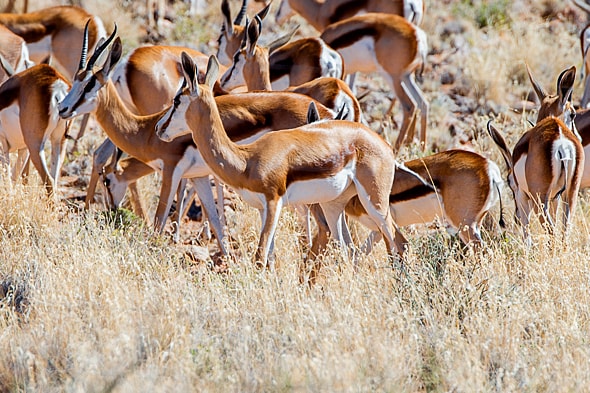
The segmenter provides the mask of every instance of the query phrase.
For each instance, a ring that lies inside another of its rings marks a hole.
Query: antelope
[[[14,176],[19,175],[28,158],[24,153],[28,148],[30,159],[39,173],[49,194],[56,194],[60,170],[64,157],[65,136],[67,129],[66,121],[59,118],[57,109],[58,103],[65,97],[70,86],[69,81],[54,68],[46,64],[40,64],[13,75],[0,86],[0,143],[3,153],[2,161],[10,167],[9,152],[19,151],[19,158]],[[51,143],[51,170],[47,168],[44,151],[44,145],[48,138]]]
[[[425,148],[428,110],[428,104],[414,78],[414,73],[420,65],[424,66],[427,50],[426,33],[400,16],[394,15],[374,13],[363,14],[332,24],[326,28],[320,37],[331,47],[339,51],[343,57],[348,72],[381,72],[394,91],[402,106],[403,112],[403,120],[398,137],[394,146],[395,151],[399,150],[408,134],[411,139],[414,133],[413,118],[416,114],[416,106],[421,112],[421,124],[420,141],[422,148]],[[391,112],[393,105],[393,100],[391,105],[387,113]],[[390,55],[395,52],[395,56]]]
[[[100,18],[87,13],[84,9],[74,6],[57,6],[23,14],[0,14],[0,24],[4,25],[14,33],[22,37],[28,44],[30,56],[35,63],[40,63],[51,54],[52,65],[70,81],[77,69],[79,59],[77,55],[81,50],[81,44],[86,22],[90,20],[88,29],[89,45],[91,50],[96,46],[100,38],[106,38],[106,32]]]
[[[538,213],[542,210],[540,217],[542,223],[547,222],[553,228],[559,200],[563,194],[565,205],[562,219],[565,230],[577,201],[577,194],[580,186],[584,164],[584,154],[581,142],[571,130],[558,118],[550,116],[541,120],[521,137],[512,151],[508,148],[503,136],[493,127],[490,120],[487,126],[488,133],[499,148],[509,170],[508,177],[508,183],[514,195],[517,219],[523,226],[524,235],[528,238],[528,227],[531,211]]]
[[[416,224],[429,223],[440,217],[449,226],[452,233],[456,233],[465,245],[478,245],[482,243],[480,231],[481,224],[486,214],[500,200],[503,181],[498,166],[493,162],[476,153],[462,150],[449,150],[396,165],[395,180],[392,185],[389,200],[392,217],[400,227]],[[358,198],[354,198],[346,205],[346,212],[349,216],[358,220],[373,231],[366,244],[365,251],[369,252],[375,237],[378,233],[377,228],[368,221],[366,213]]]
[[[291,86],[297,86],[320,77],[330,77],[342,79],[343,75],[343,60],[339,53],[325,44],[320,38],[308,37],[280,46],[275,43],[270,45],[268,64],[270,80],[272,84],[272,90],[284,90]],[[218,40],[219,44],[217,55],[219,61],[226,66],[230,66],[235,53],[240,50],[246,36],[246,27],[240,26],[241,20],[245,11],[246,1],[242,3],[242,9],[232,25],[231,17],[227,0],[222,1],[222,12],[224,16],[224,23],[222,27],[222,32]],[[267,14],[270,3],[254,18],[261,22]]]
[[[269,66],[269,55],[275,48],[284,44],[291,36],[287,35],[278,39],[268,47],[257,45],[261,27],[261,22],[259,18],[255,18],[247,27],[247,31],[240,49],[234,55],[233,63],[221,78],[221,89],[230,90],[246,85],[249,91],[257,90],[268,91],[272,90]],[[288,89],[290,91],[310,96],[336,112],[345,106],[347,114],[345,120],[360,121],[362,116],[360,104],[346,83],[339,79],[327,77],[322,77]]]
[[[12,69],[12,73],[17,73],[33,65],[29,58],[29,53],[25,41],[19,36],[13,33],[4,26],[0,25],[0,53]],[[12,74],[7,73],[4,69],[0,71],[0,84],[9,78]]]
[[[315,29],[321,32],[329,25],[346,19],[354,16],[366,13],[382,13],[398,15],[403,17],[415,25],[420,25],[422,21],[424,13],[425,5],[422,0],[329,0],[323,1],[319,0],[282,0],[276,15],[277,23],[281,24],[285,23],[287,19],[295,13],[297,13],[307,20]]]
[[[565,70],[558,76],[557,83],[557,94],[552,95],[547,93],[534,78],[528,65],[526,66],[530,81],[540,102],[537,121],[550,116],[559,117],[566,125],[578,138],[582,143],[584,152],[584,156],[590,155],[590,110],[584,109],[576,111],[571,103],[572,96],[575,80],[575,67],[571,67]],[[580,187],[582,189],[590,187],[590,160],[585,160]]]
[[[383,234],[391,258],[396,248],[399,254],[403,253],[405,240],[395,225],[389,213],[387,198],[394,173],[394,159],[389,145],[373,131],[359,123],[337,120],[317,122],[293,129],[266,134],[255,142],[242,146],[234,144],[226,134],[211,90],[219,71],[219,64],[214,55],[210,58],[206,73],[205,84],[200,85],[196,78],[196,65],[188,55],[182,54],[182,66],[187,86],[182,87],[172,106],[156,125],[157,130],[162,130],[167,124],[183,118],[192,131],[192,137],[202,153],[204,160],[217,177],[237,191],[245,201],[259,210],[262,223],[262,227],[255,260],[260,267],[273,267],[268,258],[274,247],[274,236],[282,207],[287,204],[297,205],[319,203],[326,218],[331,232],[341,245],[350,245],[350,239],[345,239],[344,207],[350,198],[359,194],[361,202]]]
[[[120,39],[115,39],[116,29],[106,42],[97,48],[87,64],[81,61],[80,68],[71,90],[59,105],[60,117],[68,119],[84,113],[94,112],[99,123],[114,144],[133,157],[125,168],[125,173],[138,179],[140,173],[147,174],[158,169],[162,174],[162,184],[154,224],[157,231],[161,233],[172,202],[173,192],[177,190],[181,178],[190,179],[195,187],[223,254],[227,254],[223,240],[223,231],[216,211],[209,181],[210,170],[203,160],[190,135],[181,136],[167,142],[159,138],[154,131],[155,124],[165,112],[144,116],[135,115],[128,109],[119,96],[113,82],[108,76],[121,56],[122,49]],[[255,138],[259,134],[280,127],[292,127],[299,115],[302,119],[298,121],[302,124],[306,121],[306,110],[311,98],[289,93],[266,93],[265,95],[253,94],[218,97],[224,100],[220,105],[228,114],[227,124],[228,130],[236,140],[241,140],[245,143],[248,138]],[[112,41],[112,47],[107,54],[107,59],[102,67],[94,66],[95,62],[104,52]],[[121,189],[114,184],[109,185],[114,199],[117,199]],[[333,113],[324,108],[321,116],[332,118]],[[106,177],[109,182],[114,178]],[[82,58],[86,57],[83,51]]]

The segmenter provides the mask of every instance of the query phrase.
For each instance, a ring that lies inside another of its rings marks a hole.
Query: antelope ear
[[[299,27],[299,25],[297,25],[291,32],[284,35],[284,36],[280,37],[274,41],[268,46],[269,50],[269,54],[271,54],[276,50],[284,45],[289,42]]]
[[[198,95],[199,90],[198,86],[197,73],[197,69],[196,65],[190,56],[186,52],[182,52],[181,57],[182,68],[184,77],[189,88],[191,95]]]
[[[307,117],[307,124],[316,122],[320,120],[320,116],[316,105],[314,101],[311,101],[308,108]]]
[[[571,100],[574,87],[576,71],[576,67],[572,66],[561,73],[558,78],[557,83],[557,91],[559,95],[560,104],[562,108],[564,107],[567,102]]]
[[[538,98],[541,103],[547,95],[547,94],[544,90],[538,83],[532,75],[531,71],[528,65],[529,64],[525,64],[529,79]]]
[[[221,9],[223,17],[222,31],[227,31],[231,36],[233,33],[233,24],[231,18],[231,13],[228,1],[227,0],[223,0],[221,5]]]
[[[249,25],[247,32],[247,41],[246,50],[248,55],[251,56],[253,55],[260,35],[261,29],[261,22],[260,17],[256,16]]]
[[[103,66],[97,71],[95,73],[101,83],[104,84],[108,78],[109,75],[118,61],[119,61],[122,55],[122,45],[120,37],[116,37],[112,45],[111,49],[107,51],[106,59]]]
[[[211,55],[209,59],[207,69],[205,76],[205,83],[209,88],[213,89],[213,87],[218,78],[219,72],[219,63],[215,55]]]
[[[496,144],[499,148],[507,166],[511,170],[513,170],[512,158],[512,154],[508,148],[505,140],[498,130],[493,127],[491,119],[487,125],[488,132],[492,139]]]

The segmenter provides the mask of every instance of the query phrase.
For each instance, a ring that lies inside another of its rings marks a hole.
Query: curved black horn
[[[117,31],[117,26],[115,23],[114,28],[114,29],[112,33],[106,41],[105,41],[96,48],[93,54],[87,64],[86,67],[87,70],[92,68],[102,53],[110,44],[114,39],[116,35]]]
[[[243,0],[241,8],[234,21],[235,26],[236,25],[240,25],[244,16],[245,16],[247,9],[247,0]]]
[[[84,31],[82,48],[80,61],[79,64],[79,70],[83,70],[85,68],[87,59],[88,45],[88,30],[91,19],[89,19],[86,23]]]

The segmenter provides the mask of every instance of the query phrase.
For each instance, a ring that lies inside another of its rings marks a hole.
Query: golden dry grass
[[[257,240],[258,214],[239,202],[228,218],[236,254],[224,273],[191,259],[183,246],[170,245],[167,237],[157,237],[135,220],[122,224],[105,214],[81,211],[76,204],[49,201],[34,176],[27,185],[0,184],[0,391],[86,392],[173,391],[308,391],[319,392],[346,391],[584,391],[590,383],[590,268],[587,262],[590,258],[589,197],[583,193],[568,236],[551,238],[534,222],[531,246],[524,243],[516,225],[501,234],[494,225],[483,234],[488,246],[478,252],[464,251],[458,241],[442,230],[406,229],[411,243],[406,262],[407,276],[389,266],[382,244],[355,269],[334,252],[328,254],[318,284],[312,288],[299,284],[299,271],[304,251],[294,215],[285,211],[280,222],[276,248],[277,272],[256,271],[250,259]],[[526,118],[534,119],[534,114],[511,114],[510,109],[530,92],[523,64],[528,61],[541,83],[552,92],[558,72],[571,64],[581,65],[576,38],[578,26],[568,18],[544,20],[537,15],[548,6],[559,15],[579,15],[560,2],[513,2],[507,11],[513,22],[479,29],[466,2],[429,2],[424,27],[431,37],[432,57],[459,46],[442,64],[429,65],[422,85],[432,105],[430,139],[440,146],[454,146],[458,139],[449,135],[448,117],[467,134],[477,137],[471,146],[502,164],[496,151],[483,132],[492,101],[502,107],[495,121],[507,134],[511,146],[527,127]],[[442,68],[455,66],[456,83],[478,107],[472,114],[451,112],[449,97],[439,77]],[[460,17],[466,27],[460,38],[440,35],[445,22]],[[145,191],[155,194],[155,183],[146,182]],[[510,195],[504,195],[504,202],[512,209]],[[377,110],[366,102],[368,112]],[[200,37],[217,34],[198,32]],[[404,155],[418,154],[413,148]]]

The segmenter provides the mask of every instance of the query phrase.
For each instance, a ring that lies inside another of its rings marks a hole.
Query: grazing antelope
[[[537,214],[542,209],[541,222],[548,222],[553,228],[558,201],[562,196],[565,203],[563,218],[564,229],[566,228],[577,201],[577,195],[580,185],[584,163],[584,154],[581,142],[560,119],[550,116],[541,120],[521,137],[512,151],[508,148],[503,136],[488,122],[487,128],[490,135],[500,150],[509,170],[508,183],[514,195],[516,208],[516,217],[523,226],[524,234],[528,237],[528,227],[530,212],[534,210]]]
[[[420,25],[423,18],[425,6],[423,0],[309,0],[282,0],[276,15],[277,23],[282,24],[291,16],[296,12],[304,18],[315,28],[321,32],[329,25],[357,15],[368,13],[382,13],[398,15],[403,17],[410,22],[416,25]]]
[[[482,241],[480,231],[481,224],[488,211],[499,201],[503,182],[499,168],[494,162],[472,152],[461,150],[450,150],[396,165],[395,180],[392,186],[389,200],[392,217],[400,227],[416,224],[429,223],[440,217],[466,245],[474,244],[478,246]],[[357,198],[353,198],[346,206],[346,213],[374,231],[378,230],[370,225],[363,207]],[[373,232],[367,243],[366,252],[370,251],[374,236],[379,232]]]
[[[61,165],[64,157],[65,134],[67,130],[67,123],[58,116],[58,104],[66,95],[70,86],[69,81],[54,68],[46,64],[40,64],[13,75],[0,86],[0,144],[2,148],[3,155],[2,159],[6,165],[10,165],[9,152],[19,151],[19,158],[15,175],[20,175],[20,171],[28,158],[22,153],[28,148],[30,159],[39,173],[49,193],[56,192]],[[51,170],[47,168],[44,151],[44,145],[48,138],[51,143]]]
[[[403,120],[399,135],[394,146],[395,151],[399,150],[408,134],[413,139],[414,130],[413,121],[417,107],[421,112],[421,124],[420,141],[422,148],[425,148],[428,110],[428,104],[414,78],[414,73],[419,66],[424,65],[427,52],[427,41],[425,32],[400,16],[394,15],[374,13],[363,14],[332,24],[325,29],[321,37],[329,46],[339,51],[343,58],[348,72],[380,72],[388,82],[402,105],[403,113]],[[391,112],[393,103],[387,112]]]
[[[80,70],[69,93],[60,104],[60,115],[64,118],[71,118],[83,113],[94,112],[98,121],[111,140],[124,151],[135,158],[124,168],[126,173],[135,179],[158,169],[162,174],[162,184],[154,224],[158,231],[162,230],[172,202],[173,194],[178,188],[181,178],[192,179],[206,214],[210,221],[223,253],[227,253],[223,241],[223,231],[216,211],[213,197],[208,178],[211,171],[205,164],[190,135],[181,136],[167,143],[153,132],[157,121],[164,112],[146,116],[138,116],[129,111],[120,98],[114,86],[114,82],[108,78],[109,73],[120,58],[122,49],[120,39],[116,39],[107,55],[107,60],[103,67],[94,67],[94,63],[102,54],[114,39],[116,30],[107,41],[96,50],[87,64],[81,63]],[[227,124],[228,130],[236,140],[247,140],[270,130],[302,124],[306,121],[306,112],[311,98],[289,93],[267,93],[263,95],[250,94],[221,97],[224,101],[220,105],[228,115]],[[119,187],[113,182],[110,188],[114,199],[122,198],[120,190],[125,190],[127,183],[123,183],[123,187]],[[324,108],[321,116],[332,118],[333,113]],[[109,183],[113,178],[106,177]]]
[[[339,79],[343,79],[343,61],[341,55],[320,39],[315,37],[307,37],[280,46],[275,43],[269,45],[268,65],[270,82],[272,83],[272,90],[284,90],[291,86],[297,86],[320,77],[331,77]],[[218,60],[226,66],[230,66],[235,53],[242,48],[247,28],[239,25],[243,16],[241,11],[232,25],[227,0],[223,0],[222,5],[222,12],[224,16],[224,23],[219,39]],[[270,3],[253,18],[260,22],[265,18]],[[246,0],[241,7],[244,11]]]
[[[0,25],[0,53],[12,70],[11,74],[7,73],[4,69],[0,69],[0,84],[9,78],[13,73],[17,73],[33,65],[29,58],[29,53],[25,41],[19,36],[13,33],[3,25]]]
[[[61,73],[71,80],[76,72],[86,23],[90,20],[88,31],[88,44],[92,51],[100,39],[106,37],[106,32],[100,18],[87,13],[84,9],[73,6],[56,6],[24,14],[0,14],[0,24],[4,25],[14,33],[22,37],[28,44],[30,57],[36,63],[40,63],[49,56],[51,56],[53,66]]]
[[[269,65],[269,55],[275,48],[283,45],[290,38],[290,34],[280,38],[268,47],[264,47],[257,44],[261,28],[261,22],[259,18],[255,18],[252,22],[247,25],[247,33],[244,38],[241,48],[235,53],[232,64],[221,78],[221,89],[230,90],[246,85],[249,91],[268,91],[272,90]],[[358,101],[346,83],[339,79],[327,77],[322,77],[288,89],[290,91],[310,96],[337,113],[342,107],[346,108],[345,120],[360,121],[362,114]]]
[[[540,103],[537,119],[538,121],[549,116],[559,117],[574,134],[581,140],[584,151],[584,156],[590,155],[590,109],[585,109],[575,111],[571,102],[575,79],[575,67],[571,67],[565,70],[558,76],[557,83],[557,94],[553,95],[547,93],[535,79],[527,64],[527,71],[532,85]],[[590,161],[585,159],[580,187],[582,189],[590,187]]]
[[[394,159],[389,145],[370,129],[358,123],[339,120],[317,122],[302,127],[267,134],[251,144],[240,146],[232,142],[225,132],[211,89],[219,71],[217,60],[213,55],[210,59],[204,85],[200,85],[196,78],[196,65],[188,55],[182,54],[182,64],[187,86],[182,88],[172,106],[156,125],[160,131],[169,123],[184,118],[205,161],[217,177],[232,187],[250,204],[258,209],[261,215],[262,227],[255,260],[265,267],[274,245],[274,236],[282,207],[287,204],[297,205],[319,203],[326,217],[331,234],[343,245],[350,243],[350,239],[344,239],[344,208],[349,199],[358,194],[363,205],[384,236],[389,254],[393,256],[396,246],[399,253],[403,253],[405,240],[395,225],[388,210],[388,196],[394,173]]]

